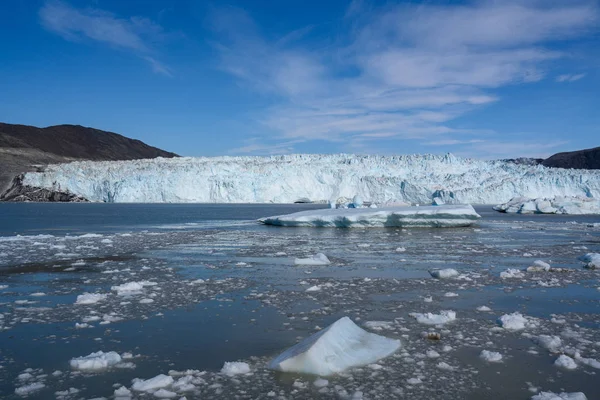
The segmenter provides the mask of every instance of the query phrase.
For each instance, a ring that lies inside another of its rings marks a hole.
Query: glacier
[[[200,203],[290,203],[307,200],[321,202],[335,201],[341,198],[352,199],[355,195],[367,202],[385,203],[406,202],[417,204],[431,204],[434,199],[440,204],[500,204],[518,196],[532,198],[563,196],[600,197],[600,170],[569,170],[517,164],[504,161],[491,161],[462,158],[449,154],[443,156],[429,155],[382,156],[376,155],[305,155],[304,154],[260,157],[206,157],[97,162],[87,161],[50,165],[43,171],[24,174],[23,185],[70,192],[95,202]]]

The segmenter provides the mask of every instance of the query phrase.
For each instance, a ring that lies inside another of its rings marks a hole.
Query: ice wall
[[[394,156],[321,155],[293,155],[262,157],[241,157],[185,158],[100,162],[77,162],[48,166],[46,171],[27,173],[23,184],[75,193],[93,201],[118,202],[207,202],[230,203],[289,203],[304,199],[324,201],[345,197],[349,199],[358,194],[366,201],[378,202],[399,201],[427,204],[436,196],[447,203],[499,204],[518,196],[533,198],[559,196],[600,197],[600,171],[588,170],[569,170],[523,165],[500,161],[486,161],[462,158],[448,154],[444,156],[422,155]]]

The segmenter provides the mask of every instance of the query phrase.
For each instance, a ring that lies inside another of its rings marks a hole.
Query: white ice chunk
[[[600,254],[598,253],[588,253],[584,255],[579,257],[578,259],[586,263],[585,267],[589,269],[600,269]]]
[[[41,382],[35,382],[19,387],[18,386],[15,390],[15,394],[19,395],[20,396],[27,396],[32,393],[40,390],[44,388],[45,384]]]
[[[442,310],[439,314],[427,313],[410,313],[409,315],[413,317],[420,323],[428,325],[441,325],[456,320],[456,312],[451,310]]]
[[[341,228],[362,227],[458,227],[471,226],[480,218],[471,205],[452,205],[448,206],[398,207],[385,207],[374,209],[367,208],[331,209],[324,209],[298,212],[292,214],[263,218],[258,221],[268,225],[303,227],[337,227]]]
[[[133,390],[138,391],[145,392],[163,388],[170,385],[174,382],[173,377],[161,374],[147,380],[134,379],[132,387]]]
[[[548,350],[553,353],[559,352],[562,346],[562,339],[558,336],[540,335],[533,339],[537,343],[542,347]]]
[[[157,398],[163,398],[168,399],[177,397],[177,393],[173,392],[163,389],[159,389],[159,390],[153,393],[153,395]]]
[[[446,279],[458,276],[459,274],[457,270],[450,268],[446,268],[448,269],[435,270],[429,271],[430,275],[435,278],[440,279]]]
[[[516,197],[505,203],[492,207],[497,211],[509,213],[530,214],[600,214],[600,199],[589,197],[569,197],[557,196],[552,198],[536,198]]]
[[[121,357],[117,352],[112,351],[105,353],[102,351],[97,351],[99,352],[92,353],[87,356],[70,359],[70,367],[76,370],[91,371],[98,371],[106,369],[121,362]]]
[[[528,273],[529,272],[542,272],[549,271],[551,267],[549,264],[541,260],[536,260],[533,264],[527,268]]]
[[[140,281],[138,282],[130,282],[119,285],[113,286],[111,288],[112,291],[116,291],[119,296],[123,296],[141,294],[145,286],[154,286],[158,283],[147,281]]]
[[[528,321],[523,315],[517,312],[510,314],[506,314],[500,317],[499,321],[502,327],[507,330],[513,331],[525,329],[526,325]]]
[[[577,365],[574,360],[570,357],[566,355],[562,354],[555,360],[554,365],[558,367],[570,370],[576,369]]]
[[[588,400],[584,393],[580,392],[567,393],[563,392],[558,394],[551,392],[540,392],[540,393],[532,397],[531,400]]]
[[[400,341],[370,333],[360,328],[347,317],[343,317],[326,328],[321,330],[285,351],[270,362],[269,368],[289,372],[305,373],[326,376],[339,373],[349,368],[373,363],[394,353],[401,345]]]
[[[520,278],[524,278],[524,274],[520,271],[517,269],[508,269],[505,271],[500,273],[500,277],[503,279]]]
[[[503,357],[500,353],[486,350],[483,350],[480,354],[480,358],[483,360],[487,362],[501,362],[501,361]]]
[[[78,295],[75,304],[84,305],[94,304],[104,300],[106,299],[108,295],[107,294],[93,293],[85,293],[81,295]]]
[[[250,367],[248,363],[242,362],[225,362],[220,372],[228,376],[232,376],[242,374],[246,374],[250,372]]]
[[[321,253],[318,253],[314,255],[307,258],[296,258],[294,262],[296,265],[300,265],[317,266],[326,265],[330,264],[330,261],[325,254]]]

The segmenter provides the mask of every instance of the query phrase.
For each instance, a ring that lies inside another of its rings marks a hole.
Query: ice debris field
[[[600,228],[595,217],[504,214],[475,207],[482,217],[476,225],[449,229],[277,229],[253,223],[206,224],[193,229],[150,229],[104,233],[3,236],[0,240],[0,391],[2,398],[113,399],[199,398],[204,399],[530,399],[592,399],[600,397],[596,376],[600,368]]]
[[[188,202],[219,203],[264,203],[327,202],[359,195],[362,199],[380,204],[399,202],[421,204],[500,204],[518,196],[537,198],[561,196],[600,197],[600,170],[570,170],[522,165],[501,161],[485,161],[458,157],[451,155],[365,156],[343,155],[291,155],[264,157],[238,157],[182,158],[102,162],[75,162],[66,164],[50,165],[42,172],[30,172],[25,175],[24,184],[69,192],[82,196],[91,201],[108,202],[184,203]]]

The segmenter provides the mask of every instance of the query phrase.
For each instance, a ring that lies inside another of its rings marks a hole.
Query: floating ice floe
[[[242,362],[225,362],[220,372],[228,376],[233,376],[241,374],[248,374],[251,370],[249,364]]]
[[[563,392],[558,394],[551,392],[540,392],[540,393],[532,397],[531,400],[588,400],[584,393],[580,392],[567,393]]]
[[[334,323],[309,337],[282,353],[270,362],[269,368],[286,372],[292,372],[305,373],[323,376],[327,376],[338,373],[350,368],[373,363],[390,355],[400,348],[401,344],[399,340],[391,339],[365,331],[352,322],[348,317],[343,317]]]
[[[15,388],[15,394],[19,395],[20,396],[27,396],[44,388],[45,388],[45,384],[41,382],[35,382],[19,387]]]
[[[500,212],[526,214],[600,214],[600,200],[594,198],[582,197],[557,197],[551,198],[537,198],[533,199],[525,197],[515,197],[505,203],[493,207],[493,209]]]
[[[445,279],[455,277],[459,275],[458,271],[454,269],[450,268],[445,269],[435,270],[429,271],[429,272],[432,277],[439,279]]]
[[[583,267],[590,269],[600,269],[600,254],[598,253],[588,253],[578,258],[579,260],[584,262],[587,264]]]
[[[499,320],[500,323],[503,328],[510,331],[514,331],[521,330],[526,328],[528,321],[520,312],[516,312],[511,314],[506,314],[500,317]]]
[[[173,377],[161,374],[147,380],[135,379],[133,381],[132,389],[135,391],[146,392],[164,388],[172,384],[174,382]]]
[[[138,282],[130,282],[119,285],[113,286],[111,288],[112,291],[116,291],[118,296],[123,296],[141,294],[145,286],[154,286],[158,283],[147,281],[140,281]]]
[[[429,325],[441,325],[456,320],[456,312],[451,310],[442,310],[439,314],[427,313],[410,313],[409,315],[415,318],[419,323]]]
[[[500,273],[500,278],[504,279],[519,278],[524,278],[525,275],[519,270],[517,269],[507,269],[507,270]]]
[[[384,207],[376,209],[365,208],[353,209],[328,209],[305,211],[285,215],[263,218],[258,221],[268,225],[299,227],[336,227],[340,228],[363,227],[460,227],[471,226],[480,218],[471,205],[452,205],[446,206],[400,207]]]
[[[567,370],[572,370],[577,368],[577,364],[575,362],[572,358],[568,356],[563,354],[564,355],[561,355],[555,360],[554,365],[560,368],[569,369]]]
[[[537,260],[535,261],[534,261],[533,265],[529,266],[527,269],[528,272],[545,272],[550,270],[551,266],[547,263],[541,260]]]
[[[330,260],[327,257],[327,256],[322,253],[318,253],[314,255],[307,258],[297,258],[293,261],[296,265],[300,265],[317,266],[326,265],[330,264]]]
[[[500,353],[486,350],[483,350],[480,354],[480,358],[485,361],[487,362],[494,363],[501,362],[501,361],[503,357]]]
[[[94,304],[104,300],[106,299],[108,295],[107,294],[93,293],[85,293],[81,295],[78,295],[75,304],[84,305]]]
[[[537,344],[553,353],[557,353],[561,350],[562,346],[562,341],[559,336],[541,335],[538,336],[533,338],[533,341],[537,343]]]
[[[72,369],[86,371],[100,371],[119,364],[122,360],[121,356],[116,352],[112,351],[105,353],[103,351],[99,351],[90,354],[87,356],[70,359],[70,365]]]

